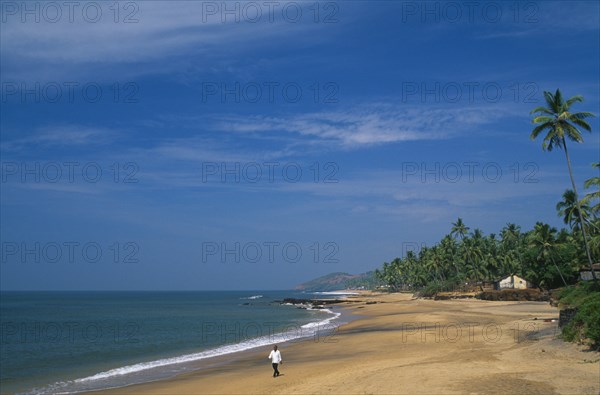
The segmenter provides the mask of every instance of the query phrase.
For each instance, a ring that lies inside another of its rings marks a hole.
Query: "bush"
[[[579,308],[572,321],[563,328],[562,334],[564,339],[568,341],[582,341],[587,338],[592,341],[592,348],[600,349],[600,292],[598,289],[598,285],[591,282],[587,282],[579,285],[565,288],[559,292],[560,303],[566,305]]]
[[[423,297],[434,297],[437,293],[442,292],[448,292],[456,290],[460,285],[460,281],[456,279],[452,278],[445,281],[435,281],[428,284],[419,290],[418,296]]]
[[[600,292],[600,284],[589,281],[590,282],[585,282],[575,285],[566,287],[561,289],[557,291],[557,296],[561,305],[576,307],[580,305],[588,298],[595,294]]]

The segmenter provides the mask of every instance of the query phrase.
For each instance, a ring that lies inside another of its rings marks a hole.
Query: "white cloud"
[[[117,136],[118,131],[108,128],[69,124],[48,126],[37,129],[34,133],[29,136],[12,140],[3,140],[0,144],[2,150],[8,152],[15,151],[33,146],[42,147],[71,146],[76,146],[106,144],[115,140]]]
[[[80,3],[73,13],[73,22],[69,21],[69,7],[60,2],[52,2],[61,6],[62,16],[55,24],[48,21],[49,12],[44,12],[45,2],[14,2],[18,12],[2,15],[7,20],[1,24],[0,44],[2,48],[3,80],[20,79],[42,81],[89,78],[97,80],[104,78],[121,79],[151,73],[162,73],[185,69],[189,65],[182,59],[189,59],[196,55],[204,55],[206,69],[214,66],[219,54],[246,51],[281,40],[291,32],[301,39],[306,36],[305,29],[319,29],[319,24],[290,23],[280,17],[269,23],[267,9],[261,9],[263,15],[257,23],[251,23],[252,14],[240,10],[240,23],[233,22],[234,16],[229,15],[226,23],[221,23],[220,13],[214,15],[206,13],[203,4],[211,3],[223,8],[225,2],[183,1],[134,1],[126,3],[90,2],[101,6],[101,16],[97,22],[88,22],[83,16],[83,6],[88,3]],[[39,7],[40,21],[36,23],[33,15],[25,15],[26,23],[22,21],[24,7],[32,8]],[[114,3],[121,7],[117,23],[115,19]],[[124,18],[131,14],[136,23],[123,23]],[[283,7],[288,1],[280,1],[278,7]],[[244,7],[243,2],[231,3]],[[127,4],[132,4],[131,8],[123,9]],[[88,14],[95,15],[91,9]]]
[[[492,122],[505,114],[503,110],[492,106],[487,107],[446,108],[428,109],[376,104],[377,105],[358,106],[344,110],[296,115],[270,117],[266,116],[244,117],[235,116],[225,117],[216,125],[222,130],[231,132],[264,134],[273,133],[288,133],[297,138],[299,143],[310,142],[339,143],[346,148],[351,148],[407,141],[432,140],[444,139],[459,135],[468,130]]]

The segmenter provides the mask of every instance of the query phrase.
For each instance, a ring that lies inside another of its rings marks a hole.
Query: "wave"
[[[310,329],[308,328],[313,328],[321,326],[321,327],[326,326],[332,322],[330,321],[332,321],[340,317],[342,313],[335,313],[332,311],[328,309],[308,309],[311,310],[315,310],[324,312],[332,314],[333,316],[321,321],[313,323],[309,323],[301,326],[303,327],[300,328]]]
[[[261,298],[264,296],[262,295],[252,295],[254,296],[244,297],[239,298],[241,299],[248,300],[252,300]]]
[[[359,292],[345,291],[325,291],[321,292],[312,292],[313,294],[326,295],[357,295],[361,294]]]
[[[117,387],[151,381],[192,370],[192,366],[185,368],[185,364],[201,360],[256,348],[267,345],[292,341],[315,336],[321,337],[335,329],[333,321],[339,318],[341,314],[327,309],[314,309],[310,308],[307,310],[313,310],[330,314],[326,319],[301,325],[285,332],[263,336],[233,344],[218,347],[200,352],[129,365],[105,371],[86,377],[68,381],[59,382],[43,388],[36,388],[26,393],[31,395],[60,394],[70,394],[78,392],[98,390]],[[171,367],[160,375],[160,368]],[[288,329],[293,327],[288,325]]]

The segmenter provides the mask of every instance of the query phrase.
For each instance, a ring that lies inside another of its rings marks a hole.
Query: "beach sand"
[[[300,342],[279,345],[285,363],[280,368],[281,376],[274,379],[268,357],[271,347],[267,346],[247,352],[228,363],[179,376],[172,379],[101,392],[107,394],[355,394],[600,394],[600,353],[587,350],[584,346],[564,342],[558,338],[557,322],[545,322],[544,319],[558,319],[558,310],[543,302],[493,302],[470,299],[442,301],[415,299],[409,294],[364,294],[356,297],[360,301],[347,307],[360,318],[340,327],[334,334]]]

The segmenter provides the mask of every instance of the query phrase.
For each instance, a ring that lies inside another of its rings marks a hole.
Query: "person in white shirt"
[[[280,373],[278,370],[278,364],[283,363],[280,351],[279,352],[278,348],[276,344],[273,349],[270,353],[268,357],[270,359],[271,359],[273,370],[274,370],[273,377],[276,377],[280,375]]]

